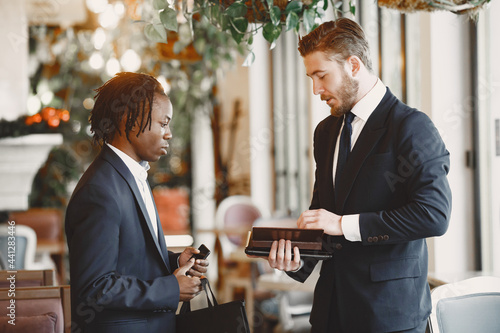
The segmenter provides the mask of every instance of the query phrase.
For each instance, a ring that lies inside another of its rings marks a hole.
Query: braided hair
[[[129,136],[130,131],[137,125],[140,129],[137,132],[137,137],[144,132],[147,126],[151,127],[151,114],[153,106],[153,101],[155,92],[166,96],[161,85],[153,76],[140,73],[122,72],[117,74],[100,87],[96,89],[95,104],[90,116],[91,132],[93,132],[93,143],[100,145],[111,142],[116,132],[121,136],[120,126],[121,120],[125,121],[125,127],[124,129],[127,140],[130,141]]]

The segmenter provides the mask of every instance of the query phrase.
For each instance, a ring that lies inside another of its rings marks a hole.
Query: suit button
[[[342,249],[342,245],[340,244],[336,244],[335,248],[338,250],[341,250]]]
[[[385,241],[389,240],[389,236],[388,235],[384,235],[383,238],[384,242]]]
[[[368,237],[367,240],[367,241],[371,243],[372,241],[373,243],[373,238],[372,237]]]
[[[378,240],[379,240],[377,236],[376,236],[374,237],[373,238],[373,242],[378,242]]]

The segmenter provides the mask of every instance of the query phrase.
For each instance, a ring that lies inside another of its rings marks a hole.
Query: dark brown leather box
[[[301,257],[311,257],[319,259],[324,259],[331,258],[332,254],[323,250],[323,244],[322,240],[323,236],[323,229],[309,229],[287,228],[263,227],[253,227],[251,232],[250,232],[245,253],[249,255],[264,256],[268,256],[273,241],[283,239],[291,241],[292,248],[296,246],[299,248]]]

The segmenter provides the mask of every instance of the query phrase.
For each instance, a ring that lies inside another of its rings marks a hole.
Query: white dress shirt
[[[157,224],[156,213],[153,201],[152,194],[147,183],[147,172],[150,167],[148,162],[144,161],[138,162],[133,159],[128,155],[117,148],[108,143],[106,143],[121,159],[125,164],[133,175],[138,187],[140,191],[148,213],[156,238],[158,238],[158,228]]]
[[[355,104],[351,111],[356,116],[352,122],[351,149],[352,150],[358,138],[368,119],[385,95],[387,88],[379,78],[374,86],[359,102]],[[344,215],[342,218],[342,228],[345,238],[350,241],[361,241],[361,237],[359,223],[359,214],[355,214],[351,215]],[[344,125],[342,125],[341,129],[340,129],[335,148],[333,164],[333,183],[335,179],[337,164],[340,138],[340,134]]]

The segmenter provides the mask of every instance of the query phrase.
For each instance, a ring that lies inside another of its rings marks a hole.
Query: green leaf
[[[242,17],[238,18],[236,18],[231,20],[232,25],[231,26],[231,33],[234,40],[239,44],[240,44],[243,38],[245,33],[248,26],[248,22],[246,18]]]
[[[253,34],[254,36],[253,32],[252,35],[251,33],[248,39],[247,42],[248,45],[252,45],[253,43]]]
[[[239,33],[244,34],[246,31],[249,23],[247,19],[244,17],[238,17],[240,18],[235,18],[231,20],[233,26]]]
[[[315,24],[315,17],[316,17],[315,13],[313,9],[308,9],[304,11],[303,18],[303,23],[306,33],[309,33],[312,29]]]
[[[235,30],[233,26],[230,30],[233,38],[236,42],[238,44],[240,44],[244,36],[244,35]]]
[[[274,4],[273,5],[273,0],[266,0],[266,2],[268,6],[268,8],[272,8]]]
[[[290,1],[286,7],[285,10],[285,14],[287,14],[287,15],[291,12],[299,13],[302,10],[303,4],[301,1]],[[325,2],[327,2],[326,0]]]
[[[272,25],[278,26],[280,23],[281,15],[281,11],[279,7],[278,6],[274,6],[270,12],[269,12],[271,20],[271,22],[274,24]]]
[[[163,9],[167,7],[167,1],[165,0],[154,0],[153,3],[153,5],[154,9],[159,10]]]
[[[276,26],[271,22],[269,22],[264,25],[262,33],[264,38],[270,43],[272,44],[275,40],[277,40],[281,32],[281,26]]]
[[[356,9],[355,3],[354,5],[352,2],[352,1],[349,1],[349,10],[352,14],[354,17]]]
[[[174,9],[170,8],[165,8],[165,10],[161,11],[159,16],[161,21],[165,28],[172,31],[177,32],[178,28],[177,16],[177,12]]]
[[[251,50],[245,59],[242,65],[243,66],[248,67],[252,65],[255,59],[255,55]]]
[[[287,17],[286,20],[286,31],[288,31],[292,29],[294,29],[298,30],[299,26],[299,16],[294,12],[290,12]]]
[[[147,24],[144,29],[145,34],[147,38],[154,42],[160,42],[167,43],[167,34],[165,29],[162,25],[158,24],[158,25],[151,24]]]
[[[227,15],[234,18],[238,17],[242,17],[246,15],[247,11],[247,9],[246,5],[240,2],[235,2],[229,6],[225,11],[226,15]]]

